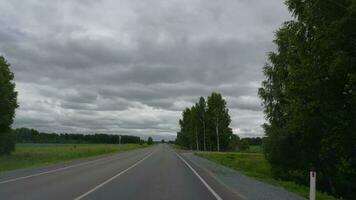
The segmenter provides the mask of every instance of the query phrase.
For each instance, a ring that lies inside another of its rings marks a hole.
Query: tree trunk
[[[331,193],[331,194],[335,195],[336,194],[336,190],[332,180],[329,176],[328,180],[329,186]]]
[[[219,152],[220,151],[219,140],[219,118],[217,118],[216,124],[216,128],[217,142],[217,151]]]
[[[206,136],[205,133],[206,135],[205,130],[205,120],[203,120],[203,141],[204,151],[206,151]]]
[[[195,127],[196,143],[196,148],[199,152],[199,141],[197,131],[197,127]]]

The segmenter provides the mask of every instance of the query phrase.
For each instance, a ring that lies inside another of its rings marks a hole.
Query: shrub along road
[[[18,171],[2,174],[0,178],[0,195],[1,199],[13,200],[14,199],[34,199],[39,200],[44,199],[59,200],[72,199],[203,199],[207,200],[212,199],[240,199],[237,195],[228,190],[226,187],[219,183],[173,150],[167,145],[157,145],[152,147],[130,151],[104,157],[82,161],[76,161],[70,164],[62,164],[45,168],[29,170]]]

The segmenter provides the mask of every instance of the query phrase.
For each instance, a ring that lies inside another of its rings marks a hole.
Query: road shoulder
[[[181,155],[187,160],[194,165],[199,168],[201,172],[203,171],[213,177],[215,181],[219,182],[242,199],[257,200],[268,200],[272,199],[277,200],[305,200],[305,198],[301,197],[282,188],[278,187],[265,183],[259,181],[247,176],[243,175],[238,172],[234,170],[224,166],[205,159],[197,156],[190,152],[182,152]]]

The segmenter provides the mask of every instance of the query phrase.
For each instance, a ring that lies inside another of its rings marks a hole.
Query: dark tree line
[[[233,134],[232,130],[229,126],[231,121],[226,103],[221,94],[213,93],[207,98],[207,101],[201,96],[197,103],[190,108],[185,109],[182,114],[182,119],[179,120],[180,130],[177,134],[176,144],[177,144],[190,149],[207,151],[218,151],[235,150],[238,146],[240,140],[238,136]]]
[[[269,62],[264,68],[264,73],[266,77],[259,94],[263,101],[265,114],[268,121],[264,126],[267,137],[265,141],[265,154],[271,164],[275,176],[286,179],[290,179],[307,184],[309,170],[317,170],[317,188],[326,191],[331,194],[351,199],[356,199],[356,49],[356,0],[310,0],[306,1],[296,0],[289,0],[285,2],[295,18],[283,24],[276,34],[275,44],[277,45],[277,50],[269,54]]]
[[[252,137],[250,138],[242,138],[241,141],[247,141],[245,142],[249,145],[262,145],[263,143],[263,141],[264,139],[260,137]]]
[[[13,134],[15,138],[17,143],[80,143],[115,144],[120,144],[133,143],[138,144],[144,142],[140,138],[136,136],[122,135],[97,134],[72,134],[64,133],[60,134],[52,133],[42,133],[37,131],[37,130],[25,128],[21,128],[13,130]]]
[[[18,106],[17,101],[17,93],[15,90],[15,85],[13,81],[14,77],[13,73],[10,70],[10,65],[3,56],[0,56],[0,155],[4,154],[8,154],[15,149],[15,142],[12,134],[11,133],[11,126],[13,122],[13,119],[15,115],[15,110]]]

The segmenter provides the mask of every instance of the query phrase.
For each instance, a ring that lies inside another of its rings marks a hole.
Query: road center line
[[[182,158],[179,154],[175,152],[178,158],[180,158],[188,167],[199,179],[204,185],[213,195],[217,200],[222,200],[222,199],[208,184],[196,171],[188,162],[183,159],[185,158]]]
[[[153,154],[153,152],[151,153],[140,160],[126,169],[120,172],[112,177],[108,179],[102,183],[96,186],[87,192],[74,199],[75,200],[79,200],[85,197],[91,193],[102,187],[106,184],[110,182],[115,179],[121,175],[125,173],[136,166],[149,157]]]
[[[72,165],[64,167],[58,168],[56,169],[43,172],[30,175],[6,180],[2,181],[0,181],[0,184],[3,184],[12,182],[16,181],[30,178],[38,176],[52,173],[56,172],[61,171],[72,168],[89,164],[104,160],[108,160],[113,159],[114,156],[109,156],[111,157],[106,157],[82,163]]]

